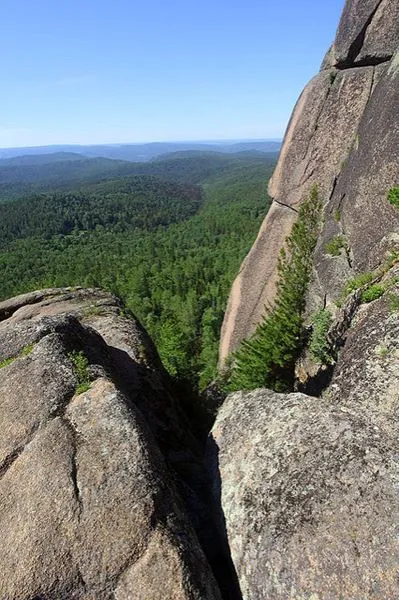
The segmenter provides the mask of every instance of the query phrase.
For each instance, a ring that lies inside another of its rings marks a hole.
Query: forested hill
[[[0,235],[0,248],[4,248],[14,240],[29,237],[43,237],[47,239],[56,234],[66,235],[78,231],[92,231],[100,227],[105,228],[109,231],[121,232],[136,228],[148,231],[186,219],[194,214],[200,206],[202,197],[201,190],[198,186],[166,182],[154,177],[146,176],[134,176],[85,187],[79,190],[60,193],[36,195],[16,202],[5,203],[1,208]]]
[[[68,155],[64,161],[61,154],[21,157],[14,159],[0,160],[0,202],[17,199],[29,194],[68,189],[85,184],[135,175],[150,175],[169,180],[191,183],[199,183],[213,175],[219,175],[221,171],[248,166],[269,164],[276,159],[276,155],[257,152],[241,152],[234,154],[225,154],[217,152],[191,152],[170,154],[151,162],[137,163],[105,158],[85,158],[78,155]]]
[[[249,153],[228,156],[209,152],[198,156],[190,154],[186,157],[170,155],[163,160],[142,165],[130,164],[137,169],[146,168],[153,173],[117,176],[104,172],[101,182],[76,184],[73,178],[70,186],[0,204],[0,299],[41,288],[71,285],[98,286],[117,293],[148,329],[157,346],[164,364],[171,374],[205,386],[214,376],[217,362],[219,334],[229,289],[241,262],[254,240],[261,221],[268,209],[267,183],[274,166],[275,158]],[[39,185],[48,185],[49,174],[45,172]],[[21,178],[27,171],[21,167]],[[70,161],[74,165],[81,161]]]

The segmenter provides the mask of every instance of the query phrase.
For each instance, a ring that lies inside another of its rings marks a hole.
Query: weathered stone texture
[[[388,203],[387,197],[389,189],[399,183],[399,123],[397,110],[399,95],[399,70],[395,70],[392,63],[382,67],[377,67],[377,82],[359,125],[354,143],[337,178],[334,191],[326,207],[323,226],[315,256],[315,278],[309,292],[309,297],[319,297],[322,303],[325,296],[329,300],[336,299],[345,283],[357,273],[373,270],[385,260],[385,254],[397,246],[399,239],[399,211]],[[342,251],[340,256],[331,258],[326,250],[326,245],[337,236],[342,236],[348,245],[348,252]]]
[[[269,184],[269,195],[285,204],[296,205],[301,199],[300,188],[304,173],[308,163],[308,157],[311,150],[313,137],[318,127],[318,122],[328,96],[331,90],[331,79],[329,73],[321,73],[314,78],[305,88],[295,107],[287,129],[277,165]]]
[[[395,0],[347,0],[338,29],[334,45],[334,64],[342,68],[357,64],[375,64],[380,61],[389,60],[397,49],[399,37],[399,3]]]
[[[361,120],[354,146],[339,177],[330,206],[332,210],[339,206],[342,218],[342,225],[348,236],[356,269],[363,270],[375,266],[382,258],[380,244],[384,237],[399,231],[399,211],[387,203],[388,190],[399,182],[399,123],[398,114],[399,92],[399,71],[387,66],[384,73],[379,79]],[[379,246],[379,253],[374,252]]]
[[[397,491],[399,472],[397,449],[398,426],[392,420],[389,430],[380,428],[380,421],[366,404],[356,411],[344,401],[336,404],[327,399],[312,398],[301,394],[280,395],[266,390],[229,395],[218,415],[209,444],[209,467],[220,476],[215,479],[214,494],[216,502],[221,495],[226,529],[244,600],[285,599],[352,600],[396,598],[398,594],[397,567],[399,556],[398,528],[399,502]],[[399,409],[399,398],[397,394],[387,407],[391,414]]]
[[[397,50],[399,41],[399,6],[398,2],[391,0],[383,0],[379,5],[366,31],[362,47],[356,58],[356,63],[368,64],[382,60],[391,58]]]
[[[351,407],[351,411],[361,413],[365,410],[373,416],[373,420],[386,430],[390,429],[392,422],[396,420],[396,413],[399,401],[399,311],[390,309],[391,297],[399,298],[399,285],[397,284],[378,300],[360,307],[345,337],[345,343],[339,354],[331,382],[326,395],[338,402],[343,402]],[[386,281],[399,277],[399,267],[388,273]]]
[[[269,193],[278,202],[294,206],[303,200],[314,182],[319,186],[319,193],[323,199],[328,198],[333,186],[334,178],[338,175],[347,156],[355,140],[356,132],[363,112],[370,96],[373,82],[373,67],[366,67],[337,72],[322,72],[309,84],[295,109],[289,125],[277,166],[269,185]]]
[[[169,396],[167,380],[160,369],[154,348],[138,324],[120,315],[121,306],[114,297],[103,292],[65,289],[47,291],[15,299],[1,305],[0,340],[0,534],[2,541],[0,560],[0,597],[9,600],[29,600],[36,597],[51,600],[86,600],[163,598],[173,600],[220,599],[219,591],[178,494],[175,482],[178,478],[171,460],[160,451],[162,422],[159,413],[162,400],[169,419],[168,430],[163,430],[163,444],[166,449],[168,435],[174,438],[174,453],[179,448],[188,465],[196,466],[201,481],[200,466],[195,461],[189,435],[182,442],[177,408]],[[92,383],[87,391],[76,395],[77,376],[71,357],[72,350],[83,351],[89,360]],[[147,406],[148,422],[140,408],[144,402]],[[154,354],[152,363],[147,352]]]
[[[390,242],[384,238],[397,231],[398,214],[386,201],[388,189],[398,183],[398,98],[399,61],[397,51],[399,44],[399,0],[348,0],[344,9],[335,42],[326,55],[321,71],[306,87],[295,107],[286,132],[278,163],[269,185],[269,193],[277,204],[294,208],[304,200],[313,184],[318,186],[320,197],[326,207],[322,233],[315,258],[314,282],[309,296],[316,306],[337,295],[343,284],[355,273],[375,265],[383,256]],[[233,285],[222,329],[220,349],[220,363],[224,362],[228,354],[236,349],[243,339],[251,335],[264,314],[264,306],[272,304],[275,293],[277,256],[293,218],[273,205],[263,224],[261,230]],[[348,240],[349,251],[332,260],[324,250],[325,244],[338,234]],[[281,220],[278,224],[277,213]]]

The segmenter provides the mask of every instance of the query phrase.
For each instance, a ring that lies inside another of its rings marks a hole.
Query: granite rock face
[[[179,477],[179,461],[192,468],[201,480],[200,462],[196,459],[195,440],[184,430],[178,407],[169,393],[167,380],[151,342],[136,321],[123,315],[122,307],[115,297],[97,290],[63,289],[28,294],[0,305],[0,530],[2,542],[0,561],[0,597],[9,600],[130,599],[220,599],[219,590],[189,517],[190,510],[179,492],[179,486],[189,488],[190,482]],[[79,369],[77,357],[86,357],[88,363]],[[81,388],[82,372],[88,384]]]
[[[399,394],[399,210],[388,202],[388,191],[399,183],[399,0],[347,0],[334,43],[325,57],[320,73],[306,86],[294,109],[269,189],[274,201],[255,242],[241,268],[231,292],[223,326],[220,353],[221,362],[255,331],[264,314],[264,306],[273,304],[276,288],[278,255],[295,220],[298,207],[315,184],[324,208],[313,262],[313,275],[306,299],[305,322],[309,334],[314,313],[323,308],[331,312],[332,325],[324,335],[331,355],[325,365],[314,362],[306,342],[296,366],[297,388],[306,393],[280,394],[265,389],[231,394],[220,409],[208,444],[208,464],[214,480],[213,494],[220,531],[227,536],[244,600],[334,600],[393,599],[399,597],[397,566],[399,561],[398,522],[399,459],[397,454]],[[353,279],[370,281],[375,295],[363,296],[367,288]],[[334,242],[341,245],[338,251],[330,251]],[[349,283],[360,288],[351,293]]]
[[[334,65],[342,68],[356,64],[376,64],[389,60],[397,49],[399,36],[399,7],[396,1],[389,0],[347,0],[333,47]]]
[[[217,416],[208,448],[210,468],[214,474],[214,498],[221,499],[232,556],[245,600],[281,599],[358,600],[365,598],[384,600],[398,597],[397,565],[399,560],[398,524],[399,514],[399,460],[397,450],[398,428],[397,419],[393,418],[399,407],[399,394],[397,389],[388,399],[380,403],[378,411],[369,404],[355,407],[348,397],[348,402],[311,397],[301,394],[279,394],[266,390],[231,394]]]
[[[399,214],[387,202],[387,190],[398,184],[399,122],[398,114],[399,82],[399,0],[377,1],[349,0],[345,6],[335,42],[324,61],[321,72],[308,84],[298,101],[288,126],[278,163],[269,185],[269,192],[274,202],[262,226],[258,237],[243,264],[232,288],[222,330],[220,346],[220,363],[224,362],[229,353],[237,348],[241,341],[253,333],[264,314],[264,308],[274,301],[278,254],[295,219],[298,206],[308,194],[313,185],[317,185],[324,207],[323,228],[315,258],[314,286],[309,296],[319,304],[337,295],[344,282],[359,272],[377,265],[392,246],[392,234],[399,234]],[[326,243],[336,236],[344,236],[349,252],[332,258],[325,250]]]
[[[354,317],[350,327],[346,333],[343,347],[339,353],[330,385],[324,395],[338,402],[343,401],[349,404],[353,412],[367,411],[380,428],[389,431],[392,422],[396,420],[396,412],[399,399],[399,309],[392,310],[393,301],[399,307],[399,285],[395,284],[388,293],[371,303],[361,305]],[[399,278],[399,268],[395,269],[388,277]]]

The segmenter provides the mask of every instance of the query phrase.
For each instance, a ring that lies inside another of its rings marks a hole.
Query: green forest
[[[219,334],[229,290],[241,262],[253,242],[270,203],[267,193],[267,184],[275,163],[275,156],[255,152],[231,154],[191,152],[168,156],[149,163],[117,163],[118,176],[106,169],[93,182],[93,165],[86,172],[80,164],[79,183],[72,176],[70,187],[66,184],[72,166],[83,161],[73,160],[46,165],[18,165],[21,179],[7,182],[3,173],[3,202],[0,206],[0,299],[39,288],[77,285],[102,287],[118,295],[145,326],[155,342],[165,366],[173,376],[192,382],[202,390],[216,375]],[[7,185],[11,191],[7,197]]]

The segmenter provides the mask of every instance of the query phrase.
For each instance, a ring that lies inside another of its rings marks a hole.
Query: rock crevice
[[[383,1],[384,0],[379,0],[367,19],[364,23],[354,40],[350,43],[345,60],[337,62],[335,66],[339,69],[345,69],[350,68],[357,63],[358,66],[372,66],[381,62],[385,62],[393,56],[383,57],[375,56],[372,63],[367,62],[367,65],[361,63],[356,60],[359,56],[363,48],[367,32],[377,12]]]

